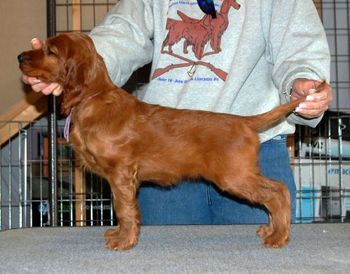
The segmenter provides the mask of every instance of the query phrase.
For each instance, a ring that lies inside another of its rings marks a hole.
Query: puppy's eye
[[[52,56],[57,56],[57,49],[54,47],[48,47],[47,50],[47,55]]]

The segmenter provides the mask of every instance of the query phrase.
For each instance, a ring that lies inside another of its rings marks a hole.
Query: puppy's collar
[[[63,134],[66,141],[69,142],[70,128],[72,116],[74,111],[75,107],[72,107],[70,110],[69,114],[66,118],[64,128]],[[102,93],[103,92],[98,92],[90,96],[83,100],[82,101],[81,103],[83,103],[92,99],[96,97]]]
[[[70,140],[69,141],[70,128],[71,120],[74,108],[75,107],[72,107],[68,116],[66,117],[65,122],[63,134],[66,141],[69,142]]]

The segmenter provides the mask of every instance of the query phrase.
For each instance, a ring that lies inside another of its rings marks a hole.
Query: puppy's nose
[[[17,56],[17,58],[19,63],[23,63],[25,60],[26,59],[24,54],[23,53]]]

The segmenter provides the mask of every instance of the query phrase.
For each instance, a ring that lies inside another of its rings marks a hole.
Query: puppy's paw
[[[133,248],[137,243],[137,239],[127,239],[115,238],[106,241],[106,246],[108,249],[115,250],[127,250]]]
[[[273,233],[273,228],[271,224],[267,224],[269,225],[262,225],[258,228],[256,232],[261,238],[262,239],[264,239],[269,236]]]
[[[282,235],[278,233],[273,233],[273,234],[265,238],[263,238],[263,243],[265,247],[272,248],[280,248],[288,244],[289,240],[289,233],[283,233]]]
[[[111,239],[117,236],[119,232],[119,227],[114,228],[116,229],[109,229],[105,231],[104,236],[104,238],[107,242],[110,238]]]
[[[138,233],[134,233],[129,231],[123,230],[118,226],[116,229],[109,229],[105,232],[104,237],[106,241],[106,247],[113,250],[126,250],[130,249],[136,245],[138,241]]]

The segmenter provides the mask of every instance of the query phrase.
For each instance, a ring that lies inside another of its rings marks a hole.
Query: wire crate
[[[2,230],[12,228],[46,226],[51,225],[50,212],[50,203],[53,191],[49,182],[48,137],[47,122],[45,118],[29,125],[23,122],[0,122],[0,125],[19,127],[19,134],[15,137],[10,139],[2,147],[0,151],[0,226]],[[70,146],[59,133],[57,140],[57,209],[58,221],[57,225],[62,226],[109,225],[115,224],[111,195],[108,184],[102,179],[81,169],[75,162],[74,154]],[[63,131],[63,127],[59,126],[59,132]],[[28,126],[23,127],[24,123]]]

